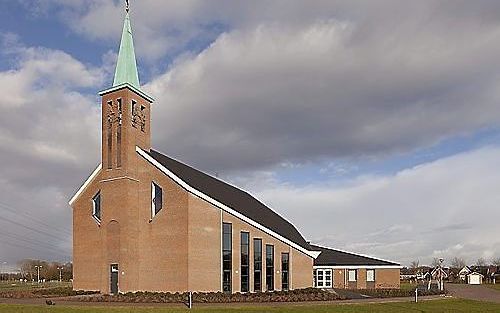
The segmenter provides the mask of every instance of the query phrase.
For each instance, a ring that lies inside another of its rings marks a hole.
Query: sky
[[[406,265],[415,260],[428,265],[434,257],[462,258],[472,265],[479,257],[488,260],[500,257],[500,169],[500,1],[438,1],[268,0],[264,1],[226,0],[203,1],[199,0],[165,1],[131,1],[131,17],[142,88],[156,99],[152,109],[152,141],[155,149],[247,190],[294,224],[306,239],[317,244],[387,259]],[[0,247],[0,263],[12,268],[22,258],[71,261],[72,212],[67,202],[100,161],[100,113],[98,91],[111,87],[124,14],[124,1],[100,0],[0,0]]]

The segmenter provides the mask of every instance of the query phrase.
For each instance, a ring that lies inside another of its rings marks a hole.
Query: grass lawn
[[[408,282],[401,282],[400,287],[401,290],[415,290],[415,289],[417,286],[417,284]]]
[[[213,313],[238,312],[248,312],[257,313],[261,312],[290,313],[310,312],[317,313],[330,313],[379,312],[389,313],[398,312],[500,312],[500,304],[454,299],[424,301],[417,304],[409,302],[401,303],[367,304],[324,305],[306,306],[297,305],[257,306],[233,306],[229,307],[217,306],[200,308],[196,308],[191,311],[200,313],[207,312]],[[19,313],[42,313],[46,312],[57,313],[89,313],[93,312],[126,313],[166,313],[187,312],[187,309],[175,308],[155,308],[121,307],[74,307],[52,306],[2,305],[0,303],[0,312]]]
[[[71,283],[69,282],[49,282],[43,283],[37,284],[39,283],[25,282],[12,281],[10,282],[0,282],[0,292],[5,291],[15,291],[19,290],[22,291],[26,291],[44,288],[65,287],[71,287]]]

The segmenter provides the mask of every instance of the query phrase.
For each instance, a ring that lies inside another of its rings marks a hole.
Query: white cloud
[[[430,263],[433,257],[444,257],[449,260],[456,255],[472,262],[483,256],[489,260],[500,255],[500,240],[497,233],[498,228],[500,195],[497,190],[500,183],[500,173],[496,170],[500,155],[500,147],[488,147],[446,158],[405,170],[391,176],[359,177],[340,186],[334,181],[302,187],[267,183],[264,188],[255,183],[253,187],[256,194],[278,212],[292,221],[308,239],[326,245],[389,259],[407,264],[415,259],[420,259],[421,263]]]

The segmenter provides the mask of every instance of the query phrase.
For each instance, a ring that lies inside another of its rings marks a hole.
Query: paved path
[[[465,299],[475,300],[482,301],[486,301],[500,303],[500,291],[489,288],[483,285],[478,285],[456,284],[446,284],[445,287],[450,293],[452,296]]]

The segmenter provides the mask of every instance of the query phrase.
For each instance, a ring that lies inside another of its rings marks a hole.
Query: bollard
[[[189,297],[188,308],[191,309],[192,307],[192,291],[189,292]]]
[[[415,303],[419,302],[418,301],[418,286],[415,290]]]

